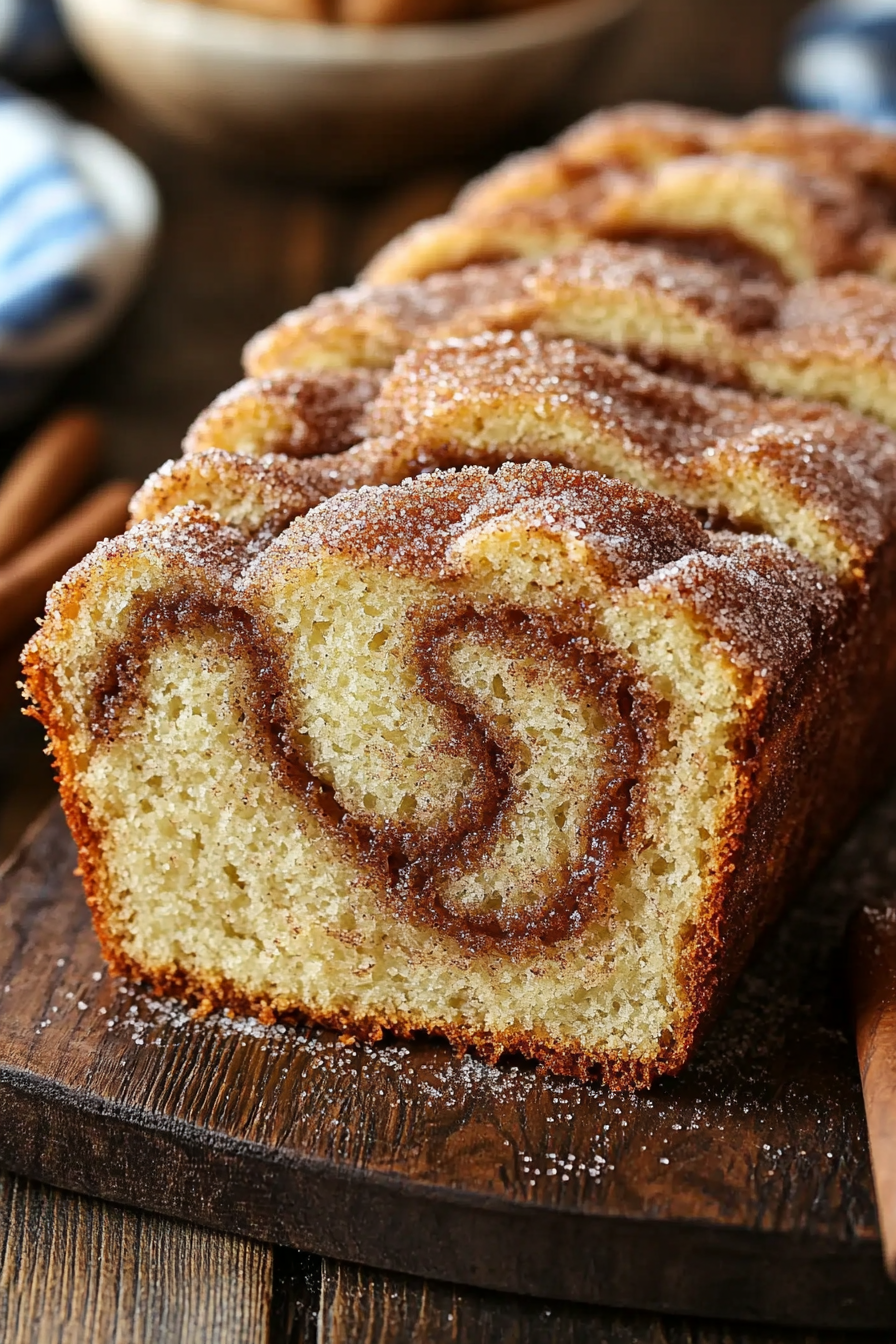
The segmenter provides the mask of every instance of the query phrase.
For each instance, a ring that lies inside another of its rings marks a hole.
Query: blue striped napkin
[[[801,14],[792,29],[784,60],[783,75],[786,88],[796,103],[809,108],[831,111],[854,119],[891,128],[896,121],[896,0],[821,0]]]
[[[102,335],[126,302],[143,273],[157,225],[158,207],[155,189],[145,169],[115,141],[94,128],[76,125],[42,102],[0,82],[0,425],[26,412],[59,373]]]
[[[45,74],[59,65],[65,60],[68,53],[61,23],[54,0],[0,0],[0,71],[21,76]]]

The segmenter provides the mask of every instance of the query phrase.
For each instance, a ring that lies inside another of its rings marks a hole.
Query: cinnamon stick
[[[99,488],[55,525],[0,568],[0,647],[6,644],[23,621],[39,613],[48,588],[104,537],[117,535],[125,527],[129,500],[135,488],[131,482],[113,481]]]
[[[859,911],[852,925],[850,943],[850,967],[858,1054],[869,1139],[872,1167],[886,1270],[890,1278],[896,1280],[896,905],[880,907],[865,907]]]
[[[0,562],[5,561],[33,540],[78,493],[97,465],[102,428],[97,417],[88,411],[70,411],[55,417],[29,441],[0,481]]]

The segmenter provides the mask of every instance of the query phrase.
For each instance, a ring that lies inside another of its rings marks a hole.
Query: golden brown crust
[[[570,250],[596,238],[660,242],[670,250],[707,256],[743,275],[782,276],[791,282],[862,265],[862,237],[880,218],[859,187],[850,179],[805,174],[785,163],[750,155],[709,156],[668,160],[645,177],[607,169],[549,196],[510,202],[486,212],[450,214],[418,224],[386,246],[366,267],[363,279],[374,284],[396,283],[475,263],[515,257],[535,258]],[[761,203],[752,220],[743,208],[752,197]]]
[[[861,263],[861,234],[878,219],[861,188],[849,178],[805,173],[786,162],[744,154],[728,154],[673,159],[659,166],[647,182],[636,180],[618,183],[606,197],[598,231],[605,236],[625,238],[645,234],[666,235],[674,248],[678,235],[702,229],[725,231],[744,248],[762,258],[790,282],[843,271]],[[756,219],[749,219],[745,206],[756,201]],[[781,234],[792,236],[781,243]]]
[[[804,172],[855,177],[871,188],[896,188],[896,139],[892,135],[850,122],[836,116],[817,112],[809,113],[774,107],[759,109],[738,120],[721,122],[711,140],[718,149],[782,159]]]
[[[384,437],[400,434],[419,447],[503,441],[518,457],[552,457],[574,467],[612,471],[613,457],[588,460],[591,445],[607,444],[630,470],[639,462],[649,473],[651,487],[694,502],[693,488],[715,480],[724,493],[727,480],[742,481],[760,469],[766,490],[773,485],[795,505],[808,506],[836,534],[852,565],[865,566],[896,524],[896,439],[888,430],[836,408],[786,399],[761,401],[738,391],[697,386],[651,372],[622,356],[605,354],[581,342],[546,340],[530,333],[490,335],[417,347],[401,357],[368,414],[372,431]],[[732,520],[742,525],[753,521],[731,509]],[[516,424],[521,437],[509,440],[507,426]]]
[[[686,258],[655,247],[600,241],[531,262],[500,263],[392,286],[359,286],[320,297],[310,308],[291,313],[249,345],[260,367],[293,362],[313,368],[318,361],[351,366],[369,360],[391,367],[401,353],[427,339],[458,339],[489,330],[533,330],[545,336],[573,337],[626,353],[656,369],[676,372],[687,379],[840,402],[896,428],[896,397],[889,390],[892,356],[890,334],[894,321],[893,288],[880,278],[855,274],[817,278],[786,289],[767,279],[741,279],[705,260]],[[841,371],[833,380],[828,375],[833,364]],[[375,347],[367,339],[376,330]]]
[[[172,996],[195,1005],[198,1016],[220,1009],[236,1015],[256,1017],[262,1024],[312,1025],[376,1044],[388,1033],[400,1039],[437,1035],[444,1037],[460,1055],[472,1050],[491,1065],[508,1055],[518,1055],[537,1062],[558,1075],[586,1081],[600,1081],[612,1091],[648,1088],[661,1076],[677,1073],[686,1063],[694,1042],[689,1038],[660,1046],[653,1057],[628,1057],[618,1053],[590,1050],[578,1043],[562,1048],[533,1032],[515,1031],[498,1032],[467,1028],[445,1020],[422,1019],[399,1013],[360,1016],[347,1009],[340,1012],[321,1012],[302,1004],[284,1003],[264,995],[248,994],[224,978],[197,977],[177,967],[145,967],[123,953],[117,940],[107,935],[93,905],[95,929],[104,957],[113,973],[147,985],[157,996]]]
[[[681,256],[663,249],[620,242],[596,241],[574,251],[553,255],[525,268],[521,287],[545,306],[537,319],[543,325],[556,319],[552,315],[573,300],[586,302],[590,294],[607,304],[613,294],[623,295],[633,291],[672,297],[677,305],[703,318],[708,318],[737,335],[768,326],[774,319],[783,295],[782,287],[767,279],[740,279],[704,260]]]
[[[400,354],[420,340],[473,335],[487,330],[536,328],[552,335],[579,335],[583,314],[595,324],[594,340],[601,344],[600,320],[604,320],[604,342],[610,342],[614,308],[633,297],[650,303],[624,345],[628,351],[683,357],[685,346],[671,344],[670,323],[695,318],[712,326],[715,348],[695,350],[692,336],[686,353],[708,373],[718,368],[737,378],[740,337],[774,323],[782,287],[766,279],[740,279],[704,260],[688,258],[662,249],[619,242],[594,241],[571,251],[533,261],[516,261],[477,266],[394,285],[359,285],[319,296],[306,308],[289,313],[246,345],[245,360],[248,372],[265,377],[277,370],[374,367],[388,370]]]
[[[856,369],[870,360],[896,369],[896,286],[882,283],[873,277],[848,273],[796,287],[787,294],[779,307],[774,331],[769,334],[768,347],[787,356],[798,356],[809,360],[818,355],[833,355]]]
[[[393,485],[432,469],[539,459],[619,476],[682,500],[713,522],[780,532],[773,519],[805,511],[817,536],[809,552],[830,571],[861,581],[879,545],[896,521],[896,440],[886,428],[835,407],[781,398],[762,401],[737,390],[691,384],[578,341],[549,339],[532,332],[506,332],[418,345],[402,355],[363,414],[372,437],[340,453],[295,460],[276,453],[257,460],[224,453],[195,453],[154,473],[131,505],[134,519],[158,517],[180,504],[200,504],[264,544],[322,499],[367,485]],[[621,293],[637,288],[639,270],[624,258],[617,279]],[[548,285],[563,294],[565,267],[552,261]],[[693,286],[693,309],[708,306],[698,285]],[[752,333],[743,334],[754,357],[763,345]],[[746,303],[737,318],[745,326],[751,315]],[[716,300],[716,311],[729,301],[724,291]],[[816,352],[823,350],[821,339],[809,335]],[[832,331],[839,320],[832,304]]]
[[[651,168],[670,159],[710,152],[722,142],[730,123],[727,118],[698,109],[664,103],[636,102],[594,112],[562,132],[552,146],[561,162],[594,169],[609,162],[637,169]]]
[[[258,457],[272,452],[296,458],[341,451],[364,437],[363,414],[366,405],[377,395],[382,379],[376,371],[365,369],[316,370],[313,376],[297,373],[246,379],[219,395],[191,426],[182,445],[185,454],[218,450]]]
[[[667,104],[635,103],[616,108],[594,112],[564,131],[551,146],[512,156],[469,184],[457,197],[453,211],[466,216],[490,215],[496,208],[561,193],[600,169],[611,167],[628,173],[652,169],[666,160],[708,151],[714,144],[713,128],[723,128],[725,120],[697,110]]]
[[[368,562],[387,564],[390,571],[443,580],[458,563],[458,548],[465,537],[501,518],[557,536],[576,538],[588,548],[589,562],[607,586],[662,590],[688,602],[711,638],[725,645],[731,660],[760,672],[768,687],[788,678],[808,652],[819,630],[834,623],[842,603],[835,583],[787,547],[768,538],[709,534],[691,513],[675,501],[603,476],[537,463],[503,465],[494,475],[481,468],[435,473],[399,485],[345,493],[327,501],[278,540],[265,554],[266,582],[273,582],[280,566],[296,564],[303,555],[334,554],[360,565]]]
[[[372,285],[393,284],[478,264],[518,258],[536,258],[576,247],[603,234],[602,221],[609,196],[621,175],[615,169],[601,174],[592,175],[558,194],[505,204],[486,214],[450,214],[417,223],[384,247],[365,268],[361,278]]]
[[[399,354],[422,335],[437,335],[444,329],[454,335],[470,334],[493,327],[524,326],[530,322],[535,305],[522,284],[530,269],[524,261],[495,266],[470,267],[458,272],[432,276],[426,282],[374,288],[363,284],[317,296],[308,307],[287,313],[272,326],[257,334],[246,346],[244,360],[247,373],[264,378],[284,369],[390,368]]]
[[[319,471],[324,458],[312,459],[312,467],[284,456],[268,456],[261,460],[216,450],[193,453],[183,458],[166,463],[149,477],[130,502],[131,519],[135,522],[162,519],[179,507],[193,505],[205,508],[263,546],[332,491],[314,489],[314,470]]]

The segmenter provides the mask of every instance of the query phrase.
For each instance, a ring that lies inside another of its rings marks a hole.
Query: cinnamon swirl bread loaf
[[[812,117],[775,113],[734,121],[679,109],[629,108],[591,118],[547,149],[512,161],[466,191],[450,216],[397,241],[370,267],[370,280],[287,315],[246,347],[246,379],[196,420],[183,447],[135,496],[131,532],[100,547],[57,586],[24,663],[33,712],[46,724],[102,947],[115,969],[208,1004],[310,1020],[369,1035],[432,1029],[491,1057],[516,1050],[572,1075],[600,1074],[613,1086],[641,1086],[684,1065],[761,932],[893,766],[896,753],[896,357],[893,352],[896,150],[891,139]]]
[[[871,609],[794,550],[769,537],[710,533],[681,505],[601,476],[534,464],[434,474],[399,487],[350,492],[321,505],[250,561],[242,535],[198,509],[182,510],[101,546],[57,587],[25,661],[30,694],[49,732],[99,934],[112,967],[168,990],[268,1015],[291,1013],[366,1034],[427,1028],[493,1056],[513,1049],[580,1076],[598,1068],[613,1086],[642,1085],[682,1064],[763,926],[833,837],[883,765],[882,701],[892,699],[893,611]]]

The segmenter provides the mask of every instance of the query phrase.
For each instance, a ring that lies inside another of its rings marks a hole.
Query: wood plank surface
[[[812,1332],[771,1327],[741,1326],[594,1308],[564,1306],[367,1271],[354,1266],[324,1260],[322,1272],[319,1338],[327,1344],[624,1344],[871,1344],[878,1336],[862,1332]]]
[[[0,896],[0,1163],[40,1179],[222,1228],[386,1269],[532,1295],[648,1309],[843,1327],[896,1325],[896,1291],[884,1277],[853,1042],[837,951],[852,895],[895,880],[896,793],[866,818],[836,863],[783,922],[695,1064],[679,1079],[637,1096],[545,1076],[519,1063],[490,1068],[435,1041],[375,1046],[342,1043],[331,1034],[212,1017],[199,1022],[179,1005],[151,998],[106,975],[73,871],[74,852],[58,812],[8,870]]]
[[[51,1189],[37,1183],[0,1173],[0,1339],[5,1344],[228,1344],[268,1344],[273,1251],[257,1243]]]

